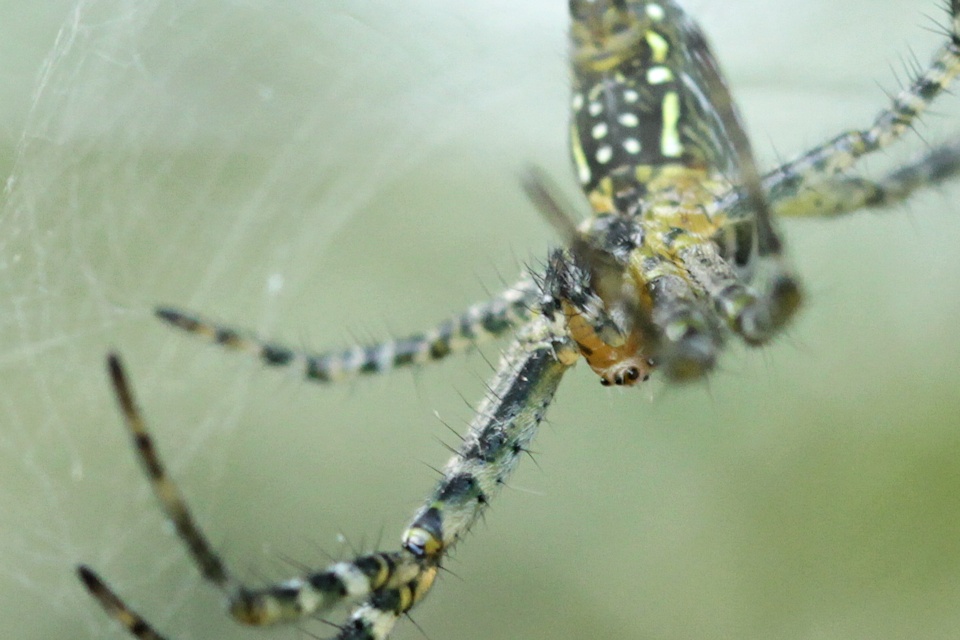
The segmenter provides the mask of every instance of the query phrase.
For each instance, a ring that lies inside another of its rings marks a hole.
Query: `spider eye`
[[[640,374],[639,370],[635,367],[630,367],[625,373],[625,377],[629,380],[634,381],[640,378]]]
[[[602,386],[609,386],[611,385],[611,381],[607,378],[602,378],[601,377],[600,382]]]

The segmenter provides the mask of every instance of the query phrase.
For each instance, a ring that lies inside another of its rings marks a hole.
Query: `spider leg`
[[[712,301],[714,308],[730,329],[741,336],[748,344],[757,345],[764,343],[774,334],[783,321],[773,316],[779,306],[772,304],[772,298],[759,295],[753,288],[746,285],[720,253],[714,242],[705,242],[692,245],[678,254],[688,273]]]
[[[117,356],[109,355],[108,366],[111,380],[138,457],[164,513],[189,551],[203,578],[223,591],[227,598],[231,615],[244,624],[261,625],[298,619],[306,615],[326,611],[346,600],[359,600],[379,589],[410,581],[420,570],[420,564],[396,554],[377,553],[360,557],[350,562],[337,563],[322,571],[267,588],[251,589],[233,577],[196,522],[181,492],[164,468],[136,403],[121,362]],[[77,570],[85,585],[106,611],[135,634],[145,626],[138,622],[138,616],[122,603],[89,568],[81,566]]]
[[[525,328],[503,358],[501,365],[457,455],[446,466],[443,479],[404,533],[401,551],[371,554],[331,565],[328,569],[262,588],[249,588],[232,576],[197,525],[179,489],[167,474],[156,451],[118,357],[110,355],[108,363],[111,380],[139,458],[163,510],[187,548],[203,577],[226,594],[230,614],[243,624],[262,625],[293,621],[329,610],[340,603],[364,600],[338,637],[342,640],[383,640],[397,619],[422,599],[431,587],[443,555],[461,539],[501,488],[531,441],[565,371],[576,358],[562,328],[542,317]],[[118,598],[92,570],[82,565],[77,570],[84,585],[105,611],[141,640],[164,640],[154,629]]]
[[[631,257],[631,268],[646,285],[646,293],[649,297],[649,307],[641,311],[649,314],[649,321],[654,330],[648,338],[653,344],[653,358],[657,366],[671,379],[677,381],[692,380],[702,377],[714,367],[722,342],[722,336],[704,303],[682,268],[670,260],[646,247],[633,253]]]
[[[699,242],[677,254],[692,277],[712,300],[715,309],[731,329],[751,345],[763,344],[784,327],[800,307],[803,296],[801,287],[782,254],[758,256],[754,244],[757,239],[749,220],[735,216],[727,216],[727,222],[720,227],[712,240]],[[749,285],[744,282],[744,277],[749,277]],[[718,244],[725,248],[721,253]]]
[[[813,183],[804,183],[797,191],[772,202],[776,215],[787,217],[834,217],[868,208],[884,208],[903,202],[918,189],[938,184],[960,176],[960,139],[932,149],[922,156],[892,171],[875,181],[856,176],[841,176]]]
[[[307,380],[322,383],[341,382],[357,376],[383,374],[397,368],[424,364],[442,359],[450,355],[464,352],[481,343],[498,337],[527,321],[539,300],[540,290],[530,278],[524,278],[491,299],[471,306],[463,313],[446,320],[427,332],[374,344],[318,353],[309,353],[264,340],[246,332],[236,330],[202,318],[192,313],[169,307],[159,307],[154,311],[160,319],[180,329],[232,350],[249,353],[270,366],[299,368]]]
[[[745,131],[741,117],[725,80],[702,32],[691,25],[687,30],[688,44],[691,54],[696,60],[695,66],[699,71],[717,117],[727,134],[740,176],[741,190],[747,205],[753,213],[757,240],[757,250],[760,257],[779,257],[783,249],[781,240],[774,228],[770,209],[757,167],[751,143]]]
[[[116,620],[129,631],[131,635],[141,640],[166,640],[166,638],[153,629],[151,625],[138,613],[127,606],[94,571],[84,565],[79,565],[77,569],[78,576],[91,595],[95,598],[110,617]]]
[[[569,317],[576,315],[584,320],[599,339],[609,346],[618,346],[624,343],[625,337],[623,330],[607,311],[606,304],[591,285],[591,277],[589,269],[576,254],[560,249],[551,252],[546,273],[543,279],[542,307],[545,314],[552,319],[561,315]]]
[[[410,599],[381,592],[356,608],[337,640],[384,640],[396,621],[423,597],[432,585],[433,575],[443,558],[466,534],[505,484],[532,440],[564,373],[578,357],[576,347],[570,342],[562,325],[541,317],[523,329],[516,340],[504,354],[486,397],[481,404],[457,453],[445,466],[442,478],[403,535],[403,551],[423,563],[423,581],[418,577],[412,585]]]
[[[763,188],[773,202],[786,202],[803,196],[809,188],[815,190],[822,183],[851,167],[863,156],[888,146],[896,141],[912,126],[914,122],[960,73],[960,0],[949,0],[950,25],[948,40],[937,53],[928,68],[894,98],[891,106],[880,113],[869,128],[845,132],[826,143],[811,150],[799,157],[782,165],[763,178]],[[741,188],[720,205],[733,216],[743,215],[752,203],[744,201],[749,198]],[[785,215],[791,215],[793,210],[788,207]]]
[[[754,234],[741,234],[738,240],[755,244],[758,263],[754,268],[754,289],[760,293],[753,297],[743,290],[730,290],[731,296],[714,297],[715,303],[725,307],[727,318],[733,320],[733,326],[749,343],[762,343],[787,323],[799,306],[802,295],[798,279],[794,275],[783,254],[783,243],[774,226],[768,192],[759,174],[753,150],[732,96],[718,65],[701,31],[691,25],[687,31],[689,48],[718,119],[728,137],[741,185],[737,192],[742,198],[744,207],[752,213]],[[742,255],[750,251],[748,246],[740,246],[737,251]],[[691,257],[691,263],[698,262]]]
[[[213,550],[207,539],[197,525],[179,489],[167,473],[157,453],[153,440],[148,431],[118,356],[111,354],[107,361],[110,378],[128,430],[138,457],[165,514],[174,526],[177,533],[190,552],[191,556],[204,578],[225,591],[234,591],[235,586],[220,558]]]
[[[560,196],[559,191],[544,173],[532,166],[524,174],[521,183],[528,197],[542,215],[558,232],[570,250],[551,251],[542,285],[541,310],[552,318],[556,313],[564,311],[568,317],[575,314],[589,325],[591,331],[607,346],[620,347],[626,340],[625,330],[607,311],[607,305],[602,296],[605,292],[610,299],[619,297],[618,287],[621,279],[622,267],[604,247],[593,246],[577,227],[573,207]]]

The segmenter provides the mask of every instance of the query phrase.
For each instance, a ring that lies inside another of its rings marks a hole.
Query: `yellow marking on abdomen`
[[[659,64],[666,62],[670,47],[668,42],[658,32],[649,29],[645,34],[646,41],[651,50],[653,62]]]
[[[674,91],[669,91],[664,96],[662,104],[662,112],[663,116],[661,138],[661,154],[666,157],[675,158],[682,154],[682,145],[679,134],[678,125],[680,118],[680,102],[678,94]]]

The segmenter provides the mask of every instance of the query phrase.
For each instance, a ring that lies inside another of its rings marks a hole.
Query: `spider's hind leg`
[[[864,156],[894,143],[910,129],[929,106],[960,74],[960,0],[949,0],[948,9],[950,22],[946,31],[947,41],[935,55],[930,65],[894,97],[891,105],[879,113],[869,127],[845,132],[797,158],[782,165],[763,178],[762,183],[776,213],[783,216],[797,216],[816,215],[816,193],[819,189],[840,197],[834,198],[836,206],[824,206],[825,215],[840,213],[871,204],[871,200],[884,200],[867,183],[840,176]],[[948,156],[957,153],[956,143],[933,149],[929,157],[931,161],[914,163],[917,168],[934,169],[930,182],[937,181],[935,168],[955,167],[955,162],[942,163],[943,155],[938,155],[938,150],[954,149]],[[746,195],[741,189],[721,206],[736,215],[735,211],[746,208]],[[952,169],[948,172],[952,175],[957,171]],[[914,189],[920,183],[913,182]]]
[[[845,175],[807,184],[775,201],[773,205],[778,215],[793,217],[835,217],[869,208],[886,208],[901,203],[921,188],[935,186],[960,176],[960,138],[936,147],[923,155],[891,171],[877,180],[871,180],[855,175]]]

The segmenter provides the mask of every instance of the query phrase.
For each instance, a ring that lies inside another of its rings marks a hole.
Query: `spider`
[[[523,181],[529,197],[561,234],[564,246],[551,252],[541,270],[524,277],[503,292],[424,333],[379,344],[317,354],[302,353],[214,323],[179,309],[161,307],[156,314],[164,321],[226,347],[251,353],[270,366],[300,367],[307,379],[325,383],[443,359],[493,337],[514,333],[462,444],[442,471],[442,478],[403,533],[399,550],[366,554],[274,585],[254,588],[241,582],[215,552],[159,458],[118,355],[108,356],[109,375],[139,458],[162,507],[203,576],[226,595],[229,612],[241,623],[261,625],[298,621],[345,604],[355,607],[336,637],[342,640],[386,639],[397,621],[428,595],[445,558],[478,519],[526,452],[565,372],[583,357],[605,385],[633,386],[657,372],[674,382],[700,379],[712,370],[725,340],[736,335],[750,345],[762,345],[780,332],[799,308],[804,294],[785,256],[775,217],[832,216],[898,203],[919,188],[944,181],[960,174],[960,140],[933,146],[926,154],[873,181],[853,172],[858,159],[895,142],[960,71],[960,0],[950,0],[946,42],[933,60],[865,129],[848,131],[761,176],[730,93],[702,32],[673,0],[570,0],[572,90],[571,146],[574,168],[592,215],[576,224],[577,206],[565,203],[545,177],[532,169]],[[164,637],[120,599],[92,569],[81,564],[77,574],[102,607],[136,637],[151,640]]]

